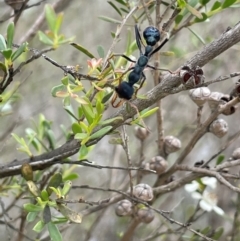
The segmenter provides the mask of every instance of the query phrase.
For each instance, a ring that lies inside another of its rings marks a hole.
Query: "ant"
[[[137,64],[133,67],[127,70],[127,72],[131,70],[132,70],[129,75],[128,78],[128,82],[124,81],[122,82],[116,87],[115,88],[117,95],[115,95],[112,100],[112,106],[115,108],[121,105],[122,104],[122,100],[115,105],[114,104],[117,98],[117,96],[122,99],[129,100],[131,99],[134,93],[134,87],[133,89],[134,84],[135,84],[141,80],[141,81],[139,89],[143,86],[143,84],[146,79],[146,77],[143,71],[146,67],[156,70],[155,66],[148,65],[149,60],[153,54],[160,50],[168,41],[169,39],[168,35],[167,37],[158,47],[154,49],[154,47],[160,39],[160,33],[158,29],[152,26],[147,27],[143,32],[143,36],[147,44],[145,47],[144,44],[143,44],[141,36],[138,29],[137,25],[135,25],[135,31],[136,41],[138,48],[140,52],[140,56],[138,60],[134,61],[127,56],[125,55],[120,55],[129,61],[130,61]],[[141,43],[145,48],[145,52],[143,54]],[[160,70],[164,70],[166,69],[162,69]]]

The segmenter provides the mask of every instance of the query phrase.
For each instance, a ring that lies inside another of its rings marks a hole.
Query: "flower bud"
[[[149,132],[146,128],[136,127],[135,128],[135,135],[138,139],[142,141],[146,139],[148,137],[149,133]]]
[[[178,151],[181,147],[181,141],[177,138],[173,136],[166,136],[164,139],[164,150],[166,154],[168,154]]]
[[[207,100],[208,97],[210,96],[211,92],[209,89],[210,88],[204,87],[199,87],[201,88],[191,89],[189,92],[190,97],[195,104],[196,104],[200,107],[204,105]]]
[[[128,216],[132,215],[133,211],[133,205],[129,200],[125,199],[123,200],[122,200],[118,202],[116,207],[115,210],[116,215],[121,216]]]
[[[139,184],[133,187],[133,195],[138,198],[144,201],[151,201],[153,198],[153,192],[151,187],[147,184],[142,183],[140,184]]]
[[[234,150],[232,154],[232,158],[235,160],[240,159],[240,148],[238,148]]]
[[[159,175],[165,172],[168,166],[168,165],[167,161],[162,157],[160,156],[156,156],[152,158],[149,162],[145,164],[145,167],[149,168],[147,169],[155,170],[158,175]]]
[[[136,212],[135,216],[139,221],[144,223],[148,223],[152,222],[154,218],[154,214],[152,210],[146,207],[140,207]]]
[[[228,125],[226,121],[222,119],[216,119],[216,120],[212,122],[209,128],[210,129],[208,130],[216,136],[220,138],[227,134],[228,130]]]

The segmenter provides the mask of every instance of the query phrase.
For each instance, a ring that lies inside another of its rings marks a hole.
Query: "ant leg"
[[[141,44],[141,42],[144,47],[141,37],[141,36],[138,29],[137,25],[135,25],[135,33],[136,41],[139,51],[140,51],[140,55],[143,55]]]
[[[144,73],[142,73],[142,79],[143,77],[142,81],[140,78],[141,82],[139,88],[137,89],[135,93],[135,97],[136,97],[138,92],[142,87],[146,79],[146,77]]]
[[[114,57],[122,57],[133,63],[137,63],[135,62],[137,61],[133,60],[124,54],[113,54],[112,56],[108,58],[108,61]]]
[[[149,57],[150,57],[155,53],[159,51],[169,40],[169,36],[167,34],[167,38],[155,49],[151,52]]]
[[[157,68],[151,65],[147,65],[147,67],[152,68],[150,69],[157,70],[166,71],[172,74],[175,73],[170,70],[162,68]]]
[[[118,97],[116,92],[114,92],[114,96],[112,98],[111,103],[114,108],[118,108],[117,107],[118,104],[115,105],[114,103],[116,102],[117,97]]]

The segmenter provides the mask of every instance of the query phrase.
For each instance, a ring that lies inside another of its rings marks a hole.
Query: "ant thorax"
[[[145,51],[144,56],[148,57],[152,51],[153,49],[153,47],[149,45],[148,45],[145,47]]]

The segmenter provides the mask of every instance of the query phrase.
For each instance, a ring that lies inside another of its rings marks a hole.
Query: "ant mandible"
[[[117,98],[117,96],[122,99],[129,100],[131,99],[134,93],[134,87],[133,89],[134,84],[135,84],[141,80],[141,81],[139,89],[141,88],[146,78],[145,74],[143,72],[146,67],[152,68],[152,69],[156,70],[155,66],[148,65],[148,63],[152,55],[158,51],[168,42],[169,38],[167,35],[167,37],[158,47],[154,49],[154,47],[160,39],[160,33],[158,29],[152,26],[147,27],[143,32],[143,36],[147,44],[145,47],[144,44],[143,44],[141,36],[138,29],[137,25],[135,25],[135,31],[136,41],[138,48],[140,52],[140,56],[138,60],[134,61],[127,56],[125,55],[121,55],[121,56],[130,61],[136,63],[134,67],[130,68],[127,72],[131,70],[132,70],[129,75],[128,78],[128,82],[124,81],[119,84],[115,89],[117,95],[114,96],[112,100],[112,106],[115,108],[121,105],[123,100],[119,101],[116,105],[114,104]],[[145,52],[143,54],[141,43],[145,48]],[[161,69],[164,70],[166,69]]]

